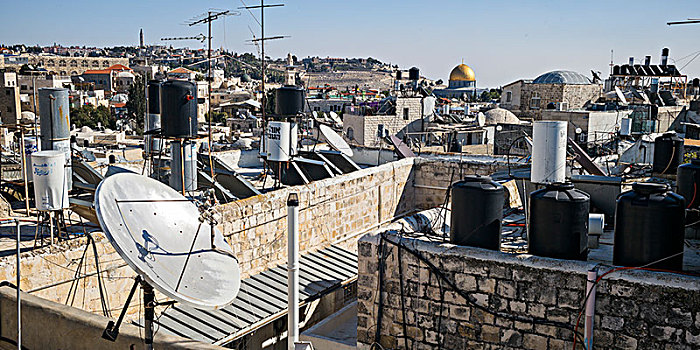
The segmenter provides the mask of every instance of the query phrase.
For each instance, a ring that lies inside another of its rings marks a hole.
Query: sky
[[[659,63],[662,47],[670,48],[670,57],[690,78],[700,76],[700,58],[690,61],[700,50],[700,24],[667,26],[666,21],[700,18],[700,0],[638,0],[632,1],[566,0],[434,1],[330,0],[264,0],[270,4],[285,3],[284,7],[268,8],[265,13],[265,36],[288,35],[285,39],[267,42],[265,51],[269,57],[283,57],[289,52],[300,58],[309,56],[332,57],[373,57],[407,69],[416,65],[427,78],[447,80],[450,70],[462,61],[473,68],[480,87],[497,87],[519,79],[532,79],[545,72],[557,69],[574,70],[590,77],[590,69],[608,75],[612,51],[615,63],[624,64],[632,55],[639,64],[647,54],[652,56],[652,63]],[[0,42],[7,44],[49,45],[55,42],[63,45],[100,46],[137,45],[139,29],[143,28],[147,44],[162,44],[161,37],[193,36],[207,31],[204,25],[190,27],[184,23],[210,9],[227,9],[239,11],[240,15],[218,20],[213,26],[213,45],[237,52],[257,52],[256,47],[247,40],[260,36],[260,10],[253,10],[254,17],[246,10],[238,9],[244,5],[260,5],[252,0],[205,1],[161,0],[131,0],[109,1],[83,0],[57,1],[53,0],[5,1],[0,6],[4,15],[0,27]],[[175,46],[204,47],[197,41],[169,42]]]

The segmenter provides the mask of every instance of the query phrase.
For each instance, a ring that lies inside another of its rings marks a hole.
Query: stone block
[[[546,337],[534,334],[525,334],[523,337],[523,348],[528,349],[547,349],[548,342]]]

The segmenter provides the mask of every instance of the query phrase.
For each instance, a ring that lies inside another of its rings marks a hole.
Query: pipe
[[[588,221],[589,229],[588,233],[591,234],[603,234],[604,228],[604,214],[602,214],[590,213]]]
[[[144,280],[142,280],[141,285],[143,292],[144,314],[144,346],[146,350],[153,350],[153,336],[154,338],[153,329],[155,300],[155,296],[154,291],[152,286]]]
[[[17,297],[16,295],[17,305],[17,349],[21,350],[21,301],[20,282],[21,278],[20,271],[20,251],[21,229],[21,224],[19,220],[16,220],[16,233],[17,237],[16,248],[16,289]]]
[[[299,287],[298,283],[299,277],[299,259],[298,252],[299,248],[298,235],[299,201],[297,193],[290,193],[287,200],[288,214],[288,327],[287,336],[288,350],[294,350],[295,344],[298,340],[299,334]]]
[[[593,349],[593,329],[595,310],[596,285],[595,283],[598,275],[597,270],[593,269],[588,271],[587,278],[586,293],[585,295],[587,296],[585,308],[585,324],[584,341],[586,349]]]

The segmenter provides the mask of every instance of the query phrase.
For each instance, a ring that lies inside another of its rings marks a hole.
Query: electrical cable
[[[575,336],[581,337],[574,328],[574,326],[567,323],[540,318],[509,314],[509,313],[493,310],[487,306],[480,305],[471,294],[474,292],[467,292],[459,288],[456,283],[447,278],[445,274],[419,252],[409,248],[401,242],[395,242],[387,237],[387,231],[380,234],[381,241],[390,243],[400,249],[404,249],[419,260],[426,264],[431,271],[439,278],[443,280],[446,284],[460,296],[465,299],[468,304],[472,307],[497,317],[520,322],[552,326],[568,330],[573,331]],[[380,264],[380,281],[383,280],[382,266]],[[380,299],[379,311],[382,307],[381,303],[382,299]],[[377,330],[376,336],[379,336],[379,330]]]
[[[577,334],[578,327],[580,323],[580,319],[586,306],[588,299],[597,285],[602,279],[604,277],[614,272],[625,270],[641,270],[657,272],[667,272],[669,273],[684,274],[677,271],[675,271],[664,269],[649,268],[647,267],[672,258],[685,253],[682,251],[672,255],[649,263],[638,267],[617,267],[610,270],[597,277],[595,281],[591,281],[593,285],[584,298],[582,307],[579,310],[574,329],[574,334]],[[575,350],[576,346],[576,338],[574,338],[573,349]],[[603,264],[599,264],[593,268],[596,269]],[[586,344],[582,341],[584,348],[586,350]]]

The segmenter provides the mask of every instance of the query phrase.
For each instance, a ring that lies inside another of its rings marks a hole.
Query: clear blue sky
[[[463,60],[474,69],[480,86],[497,86],[522,78],[533,78],[545,71],[556,69],[570,69],[589,75],[592,68],[607,74],[612,48],[616,63],[625,63],[630,55],[641,61],[644,55],[651,55],[653,63],[658,63],[661,49],[665,46],[670,48],[671,58],[678,59],[700,50],[700,25],[666,26],[666,21],[700,17],[700,0],[666,0],[608,1],[590,0],[527,1],[507,0],[453,1],[285,0],[286,7],[268,9],[266,13],[266,35],[291,35],[288,39],[269,42],[266,49],[270,57],[282,57],[289,51],[301,58],[309,55],[347,57],[373,57],[408,68],[417,65],[429,78],[446,80],[451,68]],[[3,20],[0,24],[0,42],[9,43],[105,46],[138,44],[138,29],[144,28],[147,43],[161,43],[160,37],[205,34],[206,26],[189,27],[181,23],[211,8],[236,9],[242,5],[241,1],[123,0],[119,1],[73,0],[67,1],[29,0],[25,1],[2,1]],[[218,21],[214,27],[214,44],[239,52],[254,52],[256,48],[245,41],[251,39],[249,27],[259,35],[259,27],[247,11],[241,9],[241,16]],[[700,76],[700,56],[682,71],[692,77]],[[178,46],[203,47],[197,42],[184,42]],[[259,4],[259,0],[244,0],[248,5]]]

